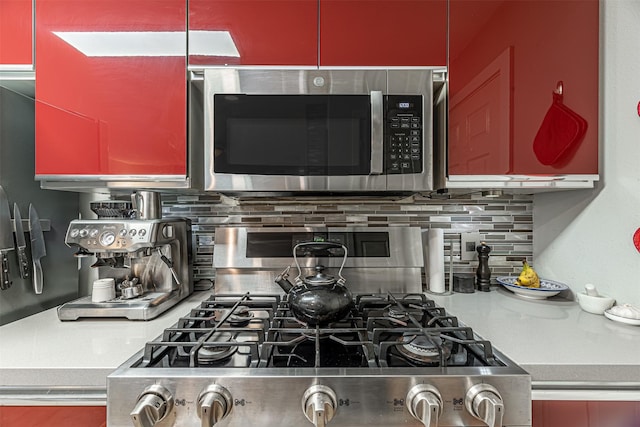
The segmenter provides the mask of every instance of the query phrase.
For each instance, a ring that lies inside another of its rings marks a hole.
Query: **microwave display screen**
[[[365,175],[369,173],[371,153],[371,116],[370,97],[365,95],[261,95],[215,94],[214,99],[214,172],[242,174],[318,176],[331,175]]]

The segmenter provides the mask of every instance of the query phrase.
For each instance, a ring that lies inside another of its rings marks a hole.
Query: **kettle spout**
[[[287,295],[294,286],[288,279],[289,275],[290,266],[287,266],[287,268],[275,278],[275,284],[276,282]]]

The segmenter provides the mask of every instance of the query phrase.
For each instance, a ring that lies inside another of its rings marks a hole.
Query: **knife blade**
[[[12,284],[9,268],[9,264],[7,254],[8,251],[13,250],[13,244],[12,240],[13,228],[11,221],[11,216],[7,197],[5,191],[0,184],[0,256],[1,260],[0,275],[0,290],[8,289]]]
[[[19,272],[22,279],[27,279],[29,276],[29,263],[28,258],[26,252],[26,243],[22,221],[20,211],[17,203],[14,203],[14,218],[15,228],[16,246],[17,256],[19,268]]]
[[[36,294],[41,294],[43,290],[43,274],[40,259],[46,255],[46,251],[44,239],[39,217],[36,210],[31,203],[29,206],[29,221],[30,229],[31,251],[33,270],[33,280],[34,290]]]

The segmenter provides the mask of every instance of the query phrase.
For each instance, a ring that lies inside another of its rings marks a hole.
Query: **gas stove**
[[[211,296],[152,341],[108,378],[108,426],[145,425],[174,426],[242,426],[254,424],[280,426],[324,425],[329,422],[336,426],[384,425],[471,426],[530,426],[530,376],[456,318],[422,294],[359,294],[354,297],[354,309],[345,319],[328,326],[311,328],[292,317],[286,300],[281,295],[248,294]]]
[[[390,284],[388,288],[412,291],[366,292],[367,282],[351,283],[357,291],[352,293],[353,303],[348,315],[336,322],[315,326],[305,324],[293,315],[287,295],[277,292],[263,292],[252,285],[240,286],[250,290],[237,293],[238,277],[229,280],[223,277],[216,292],[139,351],[108,377],[107,425],[111,427],[132,426],[306,426],[477,426],[506,427],[531,426],[531,380],[528,374],[471,329],[434,302],[409,282]],[[228,267],[234,276],[247,277],[248,273]],[[243,253],[252,251],[245,243],[237,243]],[[216,231],[216,248],[230,249],[219,243]],[[414,257],[419,244],[408,251]],[[358,277],[358,271],[349,271],[350,277]],[[407,266],[401,256],[396,264]],[[397,253],[393,244],[387,252]],[[264,236],[259,236],[260,245],[264,245]],[[381,246],[377,235],[375,248]],[[226,270],[218,264],[219,273]]]

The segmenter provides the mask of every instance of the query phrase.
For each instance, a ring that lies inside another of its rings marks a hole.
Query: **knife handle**
[[[22,279],[27,279],[29,276],[29,264],[25,248],[18,248],[17,252],[20,275]]]
[[[43,277],[41,264],[39,259],[33,259],[33,280],[34,290],[35,294],[42,294],[43,288]]]
[[[4,290],[9,288],[12,284],[9,269],[9,264],[7,254],[4,252],[0,251],[1,255],[1,259],[0,282],[0,289]]]

